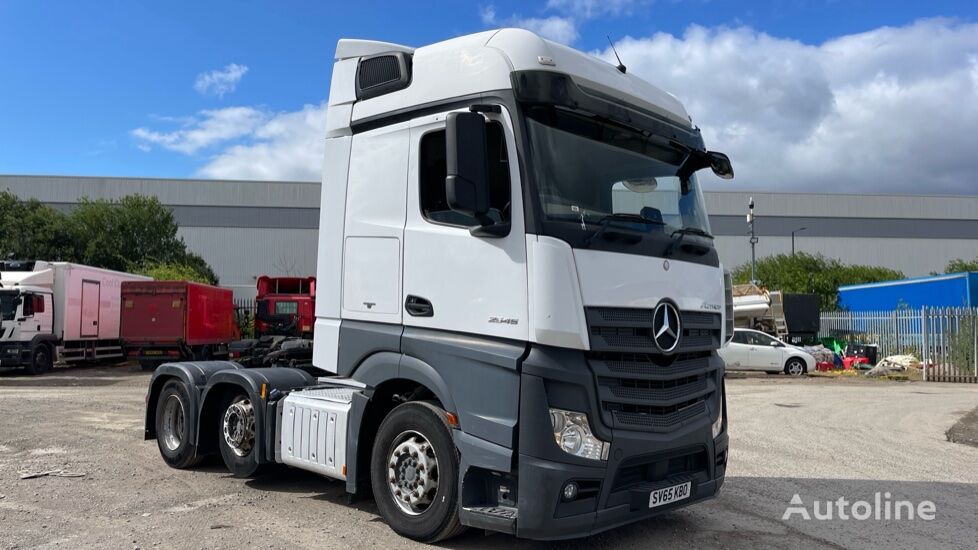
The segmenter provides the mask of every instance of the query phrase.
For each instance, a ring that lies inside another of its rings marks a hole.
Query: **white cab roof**
[[[397,51],[413,54],[412,84],[405,89],[354,103],[351,120],[356,121],[417,105],[421,105],[449,98],[511,88],[510,72],[527,70],[548,70],[568,74],[580,85],[610,97],[617,98],[664,117],[684,127],[692,127],[688,113],[676,97],[632,74],[623,74],[613,65],[593,56],[542,38],[532,32],[521,29],[501,29],[464,36],[415,49],[385,42],[345,39],[338,42],[335,58],[339,61],[361,56]],[[348,102],[353,82],[340,84],[335,77],[332,86],[350,87],[349,91],[331,90],[330,104]]]

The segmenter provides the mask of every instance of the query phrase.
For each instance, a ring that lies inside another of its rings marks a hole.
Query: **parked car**
[[[772,374],[781,373],[798,376],[815,370],[816,364],[815,358],[800,348],[791,345],[760,331],[745,329],[735,329],[733,338],[728,345],[719,351],[726,364],[727,370],[763,371]]]

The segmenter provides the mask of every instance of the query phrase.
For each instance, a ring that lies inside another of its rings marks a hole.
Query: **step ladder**
[[[771,319],[775,328],[776,336],[780,339],[786,338],[788,334],[788,330],[784,313],[782,292],[778,291],[774,291],[769,293],[770,304],[769,309]]]

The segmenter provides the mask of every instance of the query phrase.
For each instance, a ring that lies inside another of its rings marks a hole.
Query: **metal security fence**
[[[819,337],[832,337],[858,343],[877,344],[880,358],[892,355],[910,354],[920,359],[924,367],[924,379],[929,381],[978,383],[978,308],[923,308],[919,309],[903,309],[891,311],[822,312]]]
[[[234,299],[234,311],[235,319],[239,327],[242,338],[250,338],[254,337],[254,321],[257,310],[257,303],[255,299]]]

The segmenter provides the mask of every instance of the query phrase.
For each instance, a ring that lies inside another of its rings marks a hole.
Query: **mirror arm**
[[[486,238],[502,238],[509,235],[511,228],[511,223],[507,222],[501,223],[493,223],[491,222],[487,225],[475,226],[469,229],[471,236]]]

